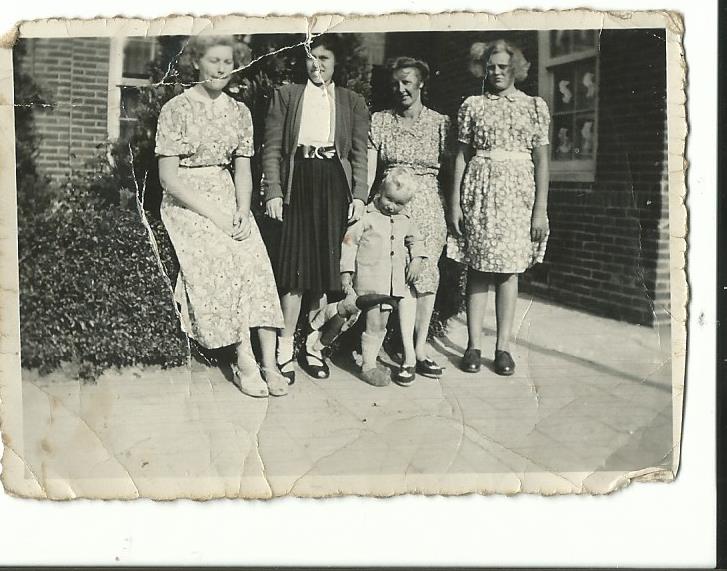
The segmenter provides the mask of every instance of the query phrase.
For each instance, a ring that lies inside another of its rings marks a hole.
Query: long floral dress
[[[447,231],[442,196],[439,189],[438,178],[440,167],[449,155],[451,148],[450,118],[425,107],[411,126],[405,126],[396,112],[390,109],[372,114],[368,148],[377,150],[379,161],[384,164],[385,171],[397,167],[407,167],[415,174],[418,184],[412,199],[403,212],[412,218],[423,239],[427,256],[420,275],[413,285],[418,295],[436,293],[439,283],[438,263],[446,244]]]
[[[467,98],[458,112],[458,140],[472,147],[475,152],[465,170],[461,191],[461,203],[464,219],[464,239],[449,238],[446,255],[478,271],[498,273],[521,273],[536,263],[542,262],[546,250],[547,236],[540,242],[532,242],[530,233],[535,194],[534,165],[531,156],[533,148],[549,144],[549,129],[550,117],[547,105],[543,99],[529,96],[518,90],[505,96],[488,93]]]
[[[179,260],[180,270],[175,289],[175,300],[180,308],[182,329],[206,348],[215,348],[249,340],[249,329],[253,327],[283,328],[283,319],[269,258],[254,218],[250,213],[251,235],[243,241],[237,241],[225,233],[209,219],[187,208],[166,191],[161,204],[161,216]],[[249,157],[253,155],[253,128],[250,113],[246,106],[223,94],[214,100],[207,99],[190,89],[166,103],[159,116],[155,151],[158,156],[179,156],[179,178],[186,187],[230,216],[231,221],[237,207],[234,184],[229,168],[235,157]]]

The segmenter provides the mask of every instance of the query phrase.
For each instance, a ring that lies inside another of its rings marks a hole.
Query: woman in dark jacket
[[[278,366],[290,382],[294,382],[293,357],[293,337],[305,293],[312,297],[309,316],[325,304],[327,295],[341,292],[340,267],[341,243],[347,224],[361,218],[368,195],[367,172],[367,140],[369,125],[368,109],[363,97],[333,83],[334,68],[342,61],[337,37],[331,35],[317,36],[307,47],[306,69],[308,77],[307,83],[284,85],[276,91],[266,120],[263,156],[263,184],[267,216],[282,222],[282,237],[275,270],[286,325],[278,339]],[[320,352],[314,348],[317,332],[310,335],[299,357],[300,366],[314,378],[323,379],[329,377],[329,369]]]

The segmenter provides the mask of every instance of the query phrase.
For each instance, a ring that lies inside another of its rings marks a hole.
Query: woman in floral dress
[[[179,260],[180,270],[175,289],[175,300],[179,306],[182,329],[207,349],[235,345],[237,357],[233,368],[235,381],[243,393],[256,397],[277,396],[287,393],[287,383],[277,370],[275,359],[276,328],[282,327],[283,321],[270,261],[250,209],[252,189],[250,158],[253,153],[253,128],[249,109],[223,92],[234,66],[232,38],[201,36],[191,40],[188,46],[194,66],[199,72],[199,82],[165,104],[159,116],[155,151],[159,159],[160,179],[164,192],[160,213]],[[262,376],[251,350],[250,328],[256,328],[262,351]],[[231,177],[229,166],[235,171]]]
[[[466,373],[480,371],[480,346],[482,325],[490,283],[495,283],[496,290],[497,342],[494,363],[495,372],[502,375],[512,375],[515,367],[509,348],[518,291],[518,275],[536,263],[542,262],[548,234],[547,199],[549,176],[549,112],[546,104],[540,97],[531,97],[516,89],[514,83],[526,79],[529,65],[521,51],[501,39],[488,45],[477,43],[471,49],[473,69],[484,69],[488,89],[484,95],[466,98],[457,117],[459,146],[455,161],[453,190],[451,199],[450,222],[453,234],[460,239],[449,241],[447,255],[468,265],[467,306],[468,344],[461,366]]]
[[[378,165],[383,164],[385,171],[398,167],[406,167],[412,171],[418,184],[413,196],[405,211],[414,221],[424,240],[427,257],[420,276],[413,284],[415,296],[410,300],[402,300],[399,305],[404,351],[402,371],[414,366],[417,373],[436,378],[442,374],[442,368],[427,355],[427,336],[439,282],[438,262],[443,252],[447,236],[445,215],[438,180],[439,172],[447,158],[450,144],[450,119],[424,106],[421,97],[422,90],[429,74],[429,67],[425,62],[407,57],[400,57],[393,61],[391,68],[392,89],[395,103],[394,109],[373,113],[369,137],[369,180],[372,184]]]

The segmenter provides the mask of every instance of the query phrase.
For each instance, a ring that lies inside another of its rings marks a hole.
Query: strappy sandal
[[[290,365],[295,361],[293,357],[284,363],[278,364],[278,368],[279,372],[286,380],[288,385],[294,385],[295,381],[296,374],[294,369],[287,371],[283,371],[284,368]]]
[[[288,388],[289,384],[285,376],[276,369],[263,368],[262,372],[270,395],[275,397],[287,395],[289,390]]]
[[[323,359],[302,350],[298,357],[298,363],[305,372],[314,379],[321,380],[329,378],[330,374],[330,369]],[[320,365],[310,363],[309,359],[314,359],[320,363]]]
[[[265,398],[269,396],[268,386],[260,375],[259,369],[255,369],[253,373],[243,376],[239,368],[235,363],[232,367],[234,383],[242,393],[254,398]]]
[[[406,387],[411,385],[414,381],[416,377],[415,370],[415,366],[407,366],[401,365],[398,371],[392,378],[393,381],[400,386]]]

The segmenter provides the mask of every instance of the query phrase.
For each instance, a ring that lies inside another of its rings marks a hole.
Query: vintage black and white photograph
[[[3,173],[3,204],[14,203],[18,256],[4,284],[3,329],[13,348],[2,360],[3,485],[17,495],[42,498],[264,498],[294,496],[499,493],[609,493],[637,480],[672,481],[678,474],[686,346],[686,251],[684,74],[679,20],[660,13],[633,13],[628,25],[608,15],[586,11],[512,16],[497,25],[477,13],[433,16],[426,26],[402,16],[341,19],[337,25],[302,27],[290,18],[227,18],[205,27],[180,18],[152,33],[129,20],[110,26],[38,22],[21,25],[3,87],[14,102],[12,119],[14,179]]]

